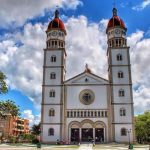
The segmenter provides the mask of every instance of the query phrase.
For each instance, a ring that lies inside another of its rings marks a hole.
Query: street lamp
[[[128,134],[129,142],[129,146],[130,144],[130,137],[131,129],[126,129],[126,130]]]
[[[133,145],[131,144],[130,143],[130,137],[131,129],[126,129],[127,133],[128,133],[129,143],[129,149],[133,149]]]

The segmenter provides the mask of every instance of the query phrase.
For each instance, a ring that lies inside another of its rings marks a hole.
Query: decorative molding
[[[47,125],[61,125],[63,123],[42,123],[40,124]]]
[[[64,105],[61,103],[49,103],[51,104],[45,103],[41,103],[41,105]]]
[[[122,124],[120,125],[129,124],[134,124],[129,122],[124,122],[120,123],[112,122],[112,124],[118,124],[116,125]]]
[[[116,103],[113,102],[110,104],[115,105],[130,105],[135,103],[121,103],[123,102],[118,103],[120,102]]]

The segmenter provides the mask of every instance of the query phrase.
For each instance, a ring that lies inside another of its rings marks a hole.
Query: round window
[[[93,92],[91,90],[87,89],[84,89],[86,90],[81,91],[79,95],[79,98],[82,103],[86,105],[90,105],[89,104],[93,103],[95,97]]]

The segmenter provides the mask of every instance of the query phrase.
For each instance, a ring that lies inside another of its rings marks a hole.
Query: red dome
[[[122,19],[117,16],[117,10],[115,7],[113,10],[113,16],[109,21],[107,26],[107,30],[106,31],[110,28],[119,27],[126,29],[125,25]]]
[[[113,16],[109,21],[107,27],[108,28],[114,27],[117,26],[124,28],[125,28],[125,25],[123,21],[122,22],[122,18],[121,20],[118,16]]]
[[[58,16],[59,14],[58,10],[56,10],[55,13],[55,18],[50,22],[48,26],[47,31],[54,29],[58,29],[62,30],[66,33],[65,27],[63,22],[60,20]]]

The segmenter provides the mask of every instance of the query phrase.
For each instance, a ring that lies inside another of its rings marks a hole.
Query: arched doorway
[[[106,136],[106,127],[104,123],[100,121],[94,123],[95,133],[95,142],[99,143],[104,142],[105,142]]]
[[[92,141],[94,137],[93,133],[94,129],[93,131],[93,125],[94,123],[90,120],[85,120],[81,122],[81,141],[84,142],[91,142]]]
[[[71,142],[79,142],[79,128],[71,128]]]
[[[73,142],[79,142],[80,140],[80,123],[76,121],[72,121],[74,122],[71,122],[69,126],[70,130],[70,141]]]
[[[98,143],[105,142],[106,142],[106,126],[104,122],[100,121],[94,122],[90,120],[86,119],[80,122],[76,121],[72,121],[69,125],[68,127],[69,131],[69,135],[68,135],[71,142],[91,142],[93,140]]]

